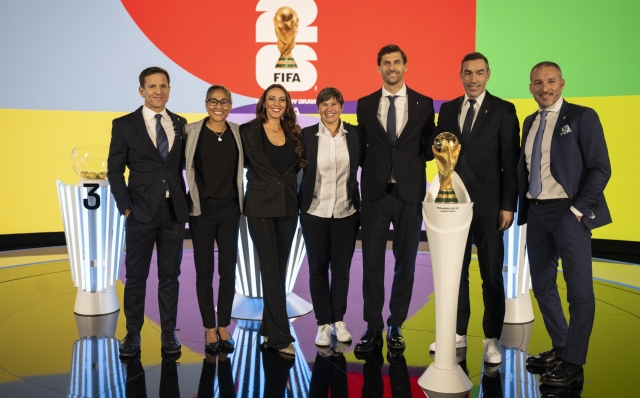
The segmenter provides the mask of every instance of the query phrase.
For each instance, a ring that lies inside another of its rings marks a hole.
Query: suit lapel
[[[492,102],[490,94],[487,91],[485,97],[478,111],[475,122],[473,124],[470,135],[468,145],[471,143],[478,133],[479,129],[488,117],[488,116],[491,111]]]
[[[357,167],[358,158],[356,152],[357,144],[355,141],[357,138],[356,134],[352,132],[348,129],[346,124],[343,126],[346,132],[347,130],[346,139],[350,162],[350,168],[354,168],[354,163]]]
[[[368,116],[375,120],[371,120],[371,125],[376,127],[377,132],[374,133],[384,137],[382,140],[390,146],[392,145],[391,141],[388,136],[386,131],[378,118],[378,111],[382,95],[382,89],[381,89],[370,95],[370,101],[368,101]]]
[[[261,124],[258,119],[254,119],[251,125],[251,129],[250,131],[252,136],[251,145],[254,156],[261,162],[264,167],[268,168],[270,172],[274,175],[278,176],[280,175],[270,162],[266,157],[263,150],[263,139],[261,131]]]
[[[414,124],[418,121],[419,107],[419,102],[417,96],[413,90],[410,90],[407,86],[407,106],[408,112],[407,121],[398,138],[396,145],[400,143],[406,139],[407,133],[411,132]]]
[[[567,102],[563,98],[563,103],[559,112],[556,124],[554,127],[551,144],[550,153],[550,159],[553,160],[556,152],[558,139],[560,138],[561,131],[563,126],[568,123],[566,119],[569,111],[569,106]]]
[[[156,147],[151,139],[147,130],[144,118],[142,111],[142,106],[136,110],[134,114],[134,118],[133,122],[136,130],[140,135],[142,139],[147,145],[151,151],[157,155],[160,160],[162,160],[158,151]]]
[[[180,153],[182,146],[182,127],[181,127],[184,123],[184,119],[178,116],[167,110],[167,113],[172,121],[174,132],[174,139],[173,144],[170,149],[167,159],[172,156],[174,152]],[[178,148],[177,151],[173,149]]]

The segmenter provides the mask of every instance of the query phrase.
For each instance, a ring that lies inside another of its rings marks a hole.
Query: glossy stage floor
[[[385,348],[362,359],[355,358],[352,345],[346,346],[334,341],[331,348],[319,350],[313,343],[317,328],[313,313],[293,320],[290,328],[297,340],[295,360],[289,360],[270,350],[261,350],[256,321],[233,321],[230,329],[236,342],[236,351],[225,357],[204,357],[203,331],[195,294],[195,275],[192,250],[185,250],[182,268],[178,323],[182,354],[179,359],[161,357],[156,275],[153,266],[147,289],[146,322],[142,332],[141,357],[124,365],[118,358],[118,339],[125,335],[125,321],[122,312],[100,317],[80,317],[73,314],[76,293],[63,248],[0,252],[0,397],[215,397],[424,397],[417,380],[431,362],[428,346],[434,340],[435,311],[429,253],[419,253],[410,316],[403,329],[408,348],[402,356],[388,356]],[[640,266],[594,260],[594,283],[597,302],[595,323],[585,373],[585,384],[572,386],[562,397],[617,397],[636,396],[637,374],[633,369],[640,358]],[[542,397],[537,376],[528,372],[525,366],[526,355],[550,349],[550,343],[534,299],[535,322],[522,325],[504,325],[502,338],[503,362],[498,368],[484,367],[481,323],[482,307],[479,271],[474,261],[471,274],[472,310],[467,350],[458,350],[459,361],[474,385],[468,397]],[[366,326],[362,319],[362,276],[361,253],[356,251],[353,262],[347,315],[345,321],[355,340]],[[299,296],[310,301],[305,259],[294,289]],[[389,294],[393,265],[391,252],[387,252],[387,298]],[[116,288],[122,299],[124,272]],[[559,288],[565,293],[564,280],[559,276]]]

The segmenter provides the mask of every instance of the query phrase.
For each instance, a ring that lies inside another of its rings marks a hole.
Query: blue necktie
[[[165,131],[161,124],[162,114],[156,114],[155,117],[157,121],[156,128],[156,134],[157,148],[163,160],[166,161],[168,155],[168,151],[169,145],[167,136]]]
[[[386,97],[389,99],[389,106],[387,116],[387,123],[386,125],[387,129],[387,133],[392,144],[396,144],[395,143],[397,139],[396,126],[396,111],[394,101],[398,96],[392,95]]]
[[[543,138],[546,122],[546,117],[547,111],[543,111],[539,112],[540,120],[539,126],[537,130],[532,149],[530,170],[529,193],[532,198],[536,198],[542,191],[541,174],[541,161],[542,155],[541,151]]]
[[[469,99],[469,108],[465,117],[461,133],[462,133],[462,144],[467,144],[469,139],[474,116],[474,106],[477,101],[473,99]]]

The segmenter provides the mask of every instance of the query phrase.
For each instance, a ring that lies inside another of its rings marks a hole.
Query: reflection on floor
[[[386,347],[359,358],[353,354],[353,346],[333,341],[330,347],[319,349],[313,343],[317,326],[312,313],[292,321],[291,329],[296,341],[296,358],[289,358],[263,345],[257,331],[260,323],[253,321],[233,321],[231,328],[236,345],[234,353],[211,357],[204,355],[201,322],[194,291],[195,279],[191,251],[185,251],[182,272],[178,328],[183,348],[181,356],[172,358],[161,355],[158,321],[156,276],[151,274],[147,291],[147,321],[142,331],[141,354],[124,363],[118,357],[118,339],[124,335],[124,316],[120,313],[97,317],[83,317],[72,314],[76,292],[70,277],[68,262],[55,257],[45,260],[35,257],[33,265],[0,267],[0,397],[253,397],[425,397],[417,381],[433,359],[427,347],[434,340],[435,320],[429,253],[419,253],[410,317],[403,330],[408,347],[404,353],[387,352]],[[472,312],[467,349],[458,349],[458,361],[475,385],[466,397],[610,397],[635,396],[634,367],[640,357],[640,346],[636,342],[640,329],[640,266],[599,262],[594,269],[594,286],[597,300],[596,317],[583,383],[573,385],[561,392],[538,384],[539,376],[526,370],[526,355],[550,349],[550,343],[534,299],[535,322],[523,325],[504,325],[502,337],[503,363],[492,367],[484,364],[481,327],[482,307],[480,280],[477,265],[473,263],[471,276]],[[355,339],[363,331],[361,283],[362,279],[361,252],[355,252],[346,322]],[[309,300],[307,267],[304,263],[294,290],[301,297]],[[392,254],[387,254],[387,290],[392,276]],[[32,255],[21,251],[14,263],[19,264]],[[117,288],[121,299],[124,285],[119,280]],[[559,277],[559,287],[564,290],[564,281]]]

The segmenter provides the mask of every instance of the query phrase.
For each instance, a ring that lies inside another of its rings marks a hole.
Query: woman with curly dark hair
[[[296,175],[300,168],[305,166],[304,153],[301,143],[301,129],[296,122],[296,115],[288,92],[283,86],[275,84],[267,88],[256,105],[256,119],[240,126],[240,133],[244,149],[247,184],[243,214],[247,217],[248,228],[259,258],[264,303],[263,316],[260,333],[264,338],[265,345],[272,347],[287,355],[295,356],[294,339],[290,332],[286,306],[285,286],[287,262],[298,222],[297,184]]]

